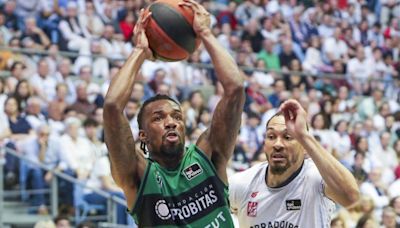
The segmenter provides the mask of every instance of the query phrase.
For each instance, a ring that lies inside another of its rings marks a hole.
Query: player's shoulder
[[[303,163],[304,171],[306,172],[306,176],[308,174],[314,174],[315,172],[319,173],[318,169],[314,162],[311,158],[305,158],[304,161],[304,165]]]
[[[229,185],[233,187],[237,185],[244,186],[246,186],[254,180],[254,178],[259,176],[263,171],[267,165],[267,163],[265,162],[254,165],[253,167],[252,167],[244,171],[234,174],[230,177],[229,178]]]

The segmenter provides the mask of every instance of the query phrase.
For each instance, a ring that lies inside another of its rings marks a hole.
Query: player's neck
[[[267,168],[266,173],[266,175],[265,180],[268,187],[275,188],[279,188],[284,186],[288,184],[296,177],[297,177],[301,170],[303,165],[303,162],[300,163],[295,165],[286,170],[284,173],[280,174],[274,174],[270,171]]]
[[[152,159],[157,162],[161,166],[168,170],[175,170],[179,165],[182,160],[184,153],[185,152],[183,152],[173,156],[170,155],[166,156],[167,155],[152,156]]]

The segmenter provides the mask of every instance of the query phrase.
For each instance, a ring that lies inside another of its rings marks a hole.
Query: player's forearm
[[[227,51],[227,50],[223,48],[215,37],[209,29],[201,33],[200,36],[206,49],[210,55],[215,69],[218,80],[222,83],[225,93],[230,94],[235,93],[239,89],[243,88],[244,80],[239,70],[235,61],[232,57]]]
[[[338,203],[342,204],[343,206],[347,206],[352,204],[358,200],[359,196],[359,190],[355,179],[351,173],[342,165],[328,152],[323,148],[320,144],[311,134],[308,134],[298,140],[312,159],[316,165],[322,177],[326,184],[333,193],[336,197],[335,198],[341,200]]]
[[[135,80],[136,75],[145,59],[145,55],[143,49],[135,49],[129,57],[119,72],[112,80],[109,89],[105,98],[105,108],[111,106],[116,108],[122,112],[129,99],[133,89],[133,85]]]

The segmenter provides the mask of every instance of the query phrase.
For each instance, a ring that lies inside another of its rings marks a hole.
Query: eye
[[[173,118],[179,121],[181,121],[183,118],[181,115],[177,114],[173,116]]]
[[[162,120],[161,116],[155,116],[154,118],[153,116],[153,121],[157,122]]]
[[[267,139],[270,140],[274,140],[275,139],[275,135],[267,135]]]
[[[293,139],[290,135],[285,135],[285,139],[289,141]]]

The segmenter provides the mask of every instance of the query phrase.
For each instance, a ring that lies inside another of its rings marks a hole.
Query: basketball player
[[[232,221],[228,204],[228,196],[226,166],[233,151],[238,131],[245,98],[244,93],[243,80],[233,58],[222,47],[212,33],[209,27],[210,23],[209,13],[199,4],[192,0],[184,0],[181,4],[192,9],[194,13],[193,29],[202,41],[212,59],[218,79],[222,83],[225,92],[216,109],[210,127],[199,138],[196,145],[191,145],[185,148],[185,124],[181,107],[176,101],[165,95],[157,95],[144,102],[138,115],[139,137],[141,144],[141,149],[149,153],[149,159],[145,158],[143,152],[135,149],[135,143],[127,120],[123,114],[123,110],[129,99],[136,76],[144,60],[153,58],[152,52],[148,46],[148,40],[143,29],[148,21],[149,15],[145,16],[142,10],[134,31],[136,46],[133,52],[112,82],[105,99],[104,112],[104,119],[105,137],[111,159],[112,175],[116,182],[124,190],[130,212],[140,227],[233,227]]]
[[[334,209],[334,201],[344,206],[348,206],[358,201],[359,191],[355,179],[349,171],[321,146],[308,130],[305,111],[297,101],[289,100],[280,105],[280,111],[267,122],[264,149],[268,162],[257,165],[243,172],[233,175],[229,182],[230,198],[231,207],[237,215],[241,227],[259,228],[263,227],[306,228],[311,227],[315,228],[330,227],[330,214]],[[306,152],[310,158],[305,158]]]

